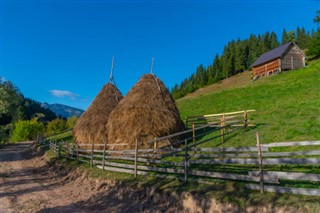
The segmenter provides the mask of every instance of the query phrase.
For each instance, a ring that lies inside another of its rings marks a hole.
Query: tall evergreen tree
[[[220,61],[220,58],[218,54],[217,53],[214,59],[213,66],[212,65],[215,75],[215,80],[216,82],[222,79],[223,77],[222,73],[222,69]]]
[[[288,37],[286,29],[283,29],[282,34],[282,41],[281,39],[282,45],[288,42],[287,35]]]
[[[279,46],[279,43],[277,39],[277,34],[276,36],[275,32],[272,32],[270,36],[270,49],[273,49]]]

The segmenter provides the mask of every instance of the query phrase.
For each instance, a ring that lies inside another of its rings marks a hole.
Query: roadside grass
[[[61,140],[69,142],[74,142],[73,134],[72,130],[70,130],[65,132],[64,132],[60,134],[59,133],[55,135],[50,136],[46,139],[51,140]]]
[[[261,143],[266,143],[286,141],[320,140],[320,135],[320,60],[311,63],[308,67],[296,71],[292,71],[248,82],[247,86],[230,89],[228,88],[224,90],[220,88],[220,92],[204,94],[197,97],[187,97],[177,100],[182,119],[187,116],[208,114],[235,111],[255,108],[256,112],[251,113],[249,117],[250,122],[258,125],[254,128],[249,128],[246,130],[241,130],[226,138],[226,143],[218,146],[228,146],[232,147],[243,146],[254,146],[256,142],[255,139],[255,132],[259,131]]]
[[[244,184],[249,182],[233,181],[229,181],[214,179],[190,177],[189,181],[187,182],[182,181],[183,176],[168,175],[170,176],[165,178],[156,176],[156,173],[146,176],[139,175],[135,178],[132,174],[121,173],[108,171],[104,171],[95,167],[91,168],[89,164],[81,163],[77,164],[77,162],[70,160],[66,161],[65,158],[57,159],[51,153],[51,160],[53,165],[56,162],[63,163],[63,167],[75,169],[77,168],[86,173],[90,177],[103,180],[112,181],[117,185],[119,184],[125,187],[129,187],[141,189],[150,188],[154,189],[156,192],[168,195],[172,193],[181,197],[187,194],[194,194],[199,200],[210,199],[214,199],[221,203],[238,205],[240,211],[244,211],[249,207],[272,206],[272,208],[283,207],[289,207],[301,212],[320,212],[320,197],[307,196],[288,194],[265,193],[260,195],[260,192],[245,189]],[[313,185],[308,182],[286,181],[280,181],[281,186],[299,187],[320,188],[320,185]],[[229,169],[221,165],[220,169],[216,166],[212,167],[219,171],[227,172],[234,165],[229,165]],[[295,166],[288,166],[293,168]]]

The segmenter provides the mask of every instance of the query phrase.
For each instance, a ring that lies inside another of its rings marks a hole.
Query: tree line
[[[280,44],[278,37],[275,32],[267,32],[261,35],[255,35],[251,34],[248,39],[241,40],[239,39],[230,41],[227,45],[225,45],[221,55],[216,54],[212,63],[212,64],[206,67],[201,64],[197,67],[195,72],[190,76],[183,80],[180,84],[176,84],[171,90],[173,98],[178,99],[198,89],[215,83],[221,80],[250,69],[250,67],[260,55],[281,45],[293,41],[303,50],[307,50],[308,55],[315,55],[320,53],[319,46],[317,48],[317,42],[319,43],[320,39],[320,32],[314,30],[307,32],[304,27],[297,27],[296,30],[289,31],[283,30]]]
[[[12,141],[33,140],[36,136],[46,134],[53,134],[66,129],[73,127],[78,117],[72,117],[67,120],[61,117],[59,119],[56,114],[49,109],[42,107],[41,103],[25,97],[15,85],[11,82],[6,80],[0,76],[0,144],[12,140]]]

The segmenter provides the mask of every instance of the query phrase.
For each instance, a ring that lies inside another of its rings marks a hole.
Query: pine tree
[[[234,68],[236,73],[241,72],[246,69],[246,56],[245,47],[245,43],[244,41],[240,41],[240,39],[238,39],[235,45],[235,51]]]
[[[288,42],[287,35],[287,33],[285,29],[283,29],[282,34],[282,41],[281,39],[282,45]]]
[[[279,43],[277,39],[277,36],[273,31],[270,36],[270,49],[273,49],[279,46]]]
[[[296,34],[294,30],[292,30],[288,32],[287,35],[287,42],[296,42]]]

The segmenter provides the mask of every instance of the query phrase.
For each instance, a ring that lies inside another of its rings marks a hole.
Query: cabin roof
[[[291,44],[295,45],[295,43],[293,42],[289,42],[287,43],[269,51],[261,55],[252,65],[252,67],[254,67],[260,65],[277,58],[280,58],[286,51],[291,45]]]

